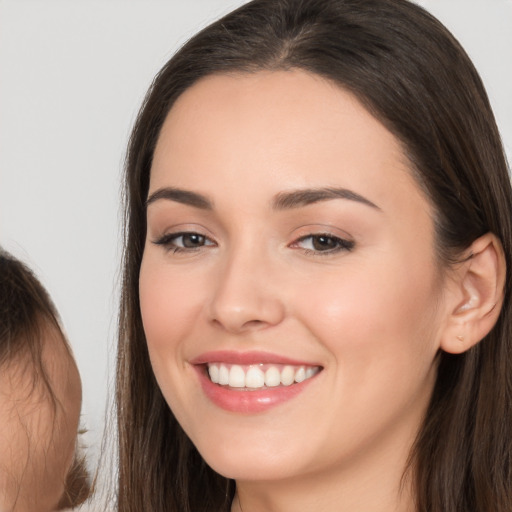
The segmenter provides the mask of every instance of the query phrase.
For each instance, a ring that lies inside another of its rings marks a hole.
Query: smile
[[[195,371],[204,394],[214,405],[230,412],[246,414],[262,413],[291,400],[305,392],[323,371],[323,366],[302,360],[296,360],[282,355],[261,351],[241,352],[220,350],[203,354],[189,361]]]
[[[208,363],[207,366],[209,376],[212,383],[237,389],[250,390],[269,388],[274,388],[280,386],[290,386],[296,383],[300,383],[312,377],[318,373],[320,369],[319,367],[272,364],[258,364],[244,365],[221,363]]]

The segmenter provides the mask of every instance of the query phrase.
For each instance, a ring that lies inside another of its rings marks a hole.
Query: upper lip
[[[206,352],[190,360],[190,364],[198,365],[217,362],[222,363],[243,365],[260,364],[280,364],[298,366],[321,366],[311,362],[303,361],[272,353],[261,351],[246,351],[242,352],[226,350],[219,350]]]

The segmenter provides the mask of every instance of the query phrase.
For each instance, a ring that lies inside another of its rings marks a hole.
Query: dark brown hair
[[[58,404],[45,368],[42,355],[44,342],[48,335],[48,327],[56,331],[71,359],[72,355],[61,328],[57,311],[50,297],[40,282],[26,265],[6,252],[0,249],[0,371],[17,360],[24,360],[23,371],[32,378],[31,390],[43,389],[42,399],[49,402],[54,415]],[[71,468],[66,478],[65,490],[59,505],[59,509],[79,505],[88,497],[90,484],[84,457],[76,454]]]
[[[496,125],[481,79],[461,46],[439,22],[420,7],[406,0],[254,0],[204,29],[181,48],[157,75],[135,123],[127,154],[124,274],[120,319],[117,392],[120,465],[118,507],[119,511],[184,512],[229,511],[235,484],[211,471],[183,432],[163,399],[151,369],[139,308],[138,279],[146,232],[145,210],[153,152],[163,123],[177,97],[200,79],[208,75],[297,68],[322,76],[354,94],[401,142],[419,184],[431,201],[435,214],[436,239],[440,265],[449,266],[479,236],[492,231],[503,243],[507,267],[512,269],[512,195],[505,157]],[[512,359],[511,276],[508,272],[503,306],[497,325],[483,341],[463,355],[440,354],[437,380],[427,415],[413,452],[417,509],[422,512],[475,511],[509,512],[512,508]]]

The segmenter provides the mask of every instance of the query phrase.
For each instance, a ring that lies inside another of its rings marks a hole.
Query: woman
[[[348,510],[355,511],[507,511],[512,509],[511,468],[511,322],[510,289],[512,193],[500,139],[483,86],[466,54],[446,29],[421,8],[404,0],[254,0],[203,30],[183,47],[158,74],[140,113],[129,146],[126,177],[127,220],[117,388],[120,461],[118,509],[162,511]]]
[[[53,511],[76,505],[84,501],[88,493],[88,479],[84,463],[77,450],[77,432],[81,402],[81,384],[77,368],[59,322],[56,310],[46,291],[28,268],[6,252],[0,251],[0,454],[0,510],[12,512]]]

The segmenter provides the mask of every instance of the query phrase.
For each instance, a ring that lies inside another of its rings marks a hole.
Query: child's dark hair
[[[43,356],[43,350],[49,332],[59,333],[58,340],[71,362],[73,357],[61,327],[57,311],[48,293],[29,268],[4,250],[0,249],[0,368],[3,373],[10,365],[20,363],[24,378],[29,378],[31,393],[37,392],[39,397],[49,403],[54,417],[60,404],[53,390]],[[60,498],[59,509],[79,505],[88,497],[90,485],[84,458],[75,453],[74,460],[66,478],[64,495]]]

